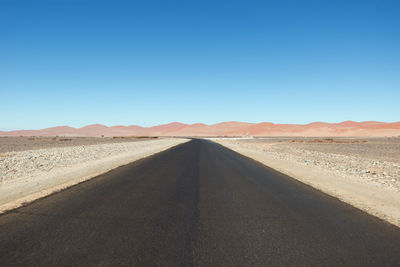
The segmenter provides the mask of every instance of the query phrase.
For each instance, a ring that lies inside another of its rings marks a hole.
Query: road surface
[[[400,265],[400,230],[395,227],[338,200],[210,141],[202,140],[194,140],[145,159],[121,167],[88,181],[34,202],[26,206],[0,216],[0,266],[134,266],[265,266],[274,265],[391,266]]]

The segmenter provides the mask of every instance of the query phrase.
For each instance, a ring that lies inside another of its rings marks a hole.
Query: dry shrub
[[[48,138],[42,137],[37,137],[33,136],[35,137],[28,137],[28,140],[32,141],[45,140]]]
[[[72,141],[72,139],[70,138],[60,138],[59,141]]]
[[[6,154],[0,153],[0,158],[4,158],[13,156],[16,154],[14,153],[10,153]]]
[[[324,138],[314,138],[316,139],[308,140],[299,140],[293,139],[288,142],[293,143],[312,143],[331,144],[345,144],[362,143],[366,143],[367,141],[368,140],[360,139],[361,140],[356,139],[352,140],[353,139],[342,139]]]
[[[315,139],[310,141],[310,143],[329,143],[346,144],[361,143],[365,143],[368,141],[366,140],[361,140],[353,139],[355,140],[349,139],[342,139],[336,140],[332,138],[326,138],[324,139]]]
[[[113,139],[155,139],[159,137],[145,136],[113,136]]]
[[[57,136],[58,137],[54,137],[50,140],[57,141],[72,141],[72,138],[61,138]]]

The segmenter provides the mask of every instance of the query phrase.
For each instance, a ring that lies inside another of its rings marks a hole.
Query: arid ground
[[[117,143],[139,141],[154,139],[155,137],[150,138],[144,137],[106,137],[102,138],[98,137],[55,137],[33,136],[23,137],[11,136],[4,136],[0,138],[0,153],[9,152],[15,151],[13,152],[21,151],[39,149],[58,147],[80,146],[85,145],[92,145],[112,143]]]

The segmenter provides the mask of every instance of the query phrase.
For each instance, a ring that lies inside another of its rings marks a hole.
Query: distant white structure
[[[250,133],[246,133],[243,137],[245,139],[253,139],[254,137],[250,135],[248,134]]]

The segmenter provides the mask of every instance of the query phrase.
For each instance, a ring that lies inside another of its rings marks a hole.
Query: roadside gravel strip
[[[185,142],[189,141],[189,139],[175,139],[170,138],[155,140],[93,145],[86,145],[67,147],[61,147],[13,152],[9,152],[0,154],[0,213],[17,207],[26,202],[32,201],[94,177],[110,170],[142,158],[149,156]]]
[[[318,152],[305,149],[299,149],[290,144],[257,144],[244,140],[212,139],[213,141],[239,153],[253,159],[326,193],[336,197],[343,201],[400,227],[400,165],[396,162],[379,161],[370,159],[360,156],[353,156],[322,152]]]

